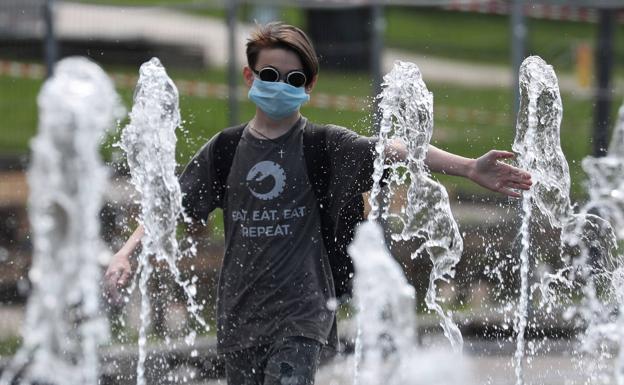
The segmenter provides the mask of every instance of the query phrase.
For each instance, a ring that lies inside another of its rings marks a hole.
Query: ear
[[[248,88],[251,88],[252,85],[254,80],[254,74],[250,67],[246,66],[243,69],[243,75],[244,81]]]
[[[318,74],[312,78],[312,79],[309,84],[305,86],[305,90],[307,94],[311,93],[318,79]]]

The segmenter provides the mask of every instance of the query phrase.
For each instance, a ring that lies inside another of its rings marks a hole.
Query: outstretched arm
[[[465,177],[487,189],[513,197],[518,197],[522,195],[516,190],[528,190],[532,184],[530,173],[501,161],[515,156],[512,152],[492,150],[476,159],[467,158],[444,151],[432,145],[429,145],[425,163],[431,171],[445,174]],[[399,140],[391,141],[386,151],[386,155],[389,160],[405,159],[407,155],[405,144]]]
[[[121,290],[128,285],[133,274],[131,261],[130,260],[131,256],[140,243],[144,233],[144,227],[140,224],[124,245],[113,257],[104,276],[104,287],[105,293],[110,303],[115,306],[120,306],[123,304]]]
[[[520,197],[521,195],[517,190],[528,190],[532,184],[531,175],[527,172],[501,161],[501,160],[513,158],[515,156],[512,152],[495,150],[490,151],[476,159],[465,158],[442,150],[430,145],[425,162],[431,171],[452,175],[463,176],[488,189],[513,197]]]

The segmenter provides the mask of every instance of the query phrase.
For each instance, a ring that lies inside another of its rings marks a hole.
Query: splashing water
[[[520,229],[521,244],[520,259],[520,276],[521,282],[519,303],[514,322],[517,333],[517,344],[514,356],[514,363],[517,385],[523,384],[523,365],[525,354],[525,334],[528,324],[530,303],[537,288],[542,294],[540,308],[550,312],[558,298],[552,287],[556,285],[570,289],[581,285],[585,303],[580,311],[582,317],[588,322],[601,306],[597,297],[595,281],[601,275],[590,262],[590,256],[599,257],[606,262],[604,266],[610,265],[611,255],[615,245],[614,235],[609,225],[600,218],[582,211],[575,215],[569,196],[570,181],[569,168],[560,146],[560,125],[562,114],[562,105],[556,76],[552,67],[535,55],[526,59],[520,67],[520,106],[513,150],[517,152],[519,166],[532,174],[533,187],[522,195],[522,223]],[[536,240],[532,233],[548,234],[548,228],[560,231],[557,242],[558,261],[563,267],[554,272],[533,272],[537,283],[529,285],[531,266],[549,252],[543,246],[545,235]],[[571,248],[576,248],[576,258],[567,252]],[[572,305],[571,310],[577,311]]]
[[[429,172],[424,162],[433,128],[433,97],[426,87],[419,69],[415,64],[397,61],[392,71],[384,77],[383,89],[379,106],[381,115],[379,140],[376,147],[378,155],[375,161],[374,184],[370,198],[371,210],[368,220],[376,220],[381,213],[382,217],[398,223],[401,228],[400,233],[391,235],[394,241],[403,240],[424,239],[423,243],[412,255],[413,259],[426,251],[433,263],[428,290],[426,296],[426,304],[442,318],[441,326],[455,351],[461,351],[463,342],[459,329],[437,301],[436,287],[439,280],[446,281],[454,276],[454,268],[461,258],[463,243],[459,230],[450,210],[448,194],[442,185],[430,178]],[[401,208],[398,213],[391,213],[387,204],[380,208],[377,197],[380,192],[380,181],[385,171],[389,174],[386,180],[390,196],[397,193],[405,183],[409,182],[405,207]],[[384,150],[391,140],[403,141],[407,148],[407,160],[385,165]]]
[[[393,384],[403,384],[396,377],[402,360],[414,356],[416,319],[414,311],[415,307],[415,290],[407,281],[400,266],[389,253],[385,245],[381,227],[375,222],[367,221],[357,229],[356,236],[348,251],[353,259],[356,272],[354,279],[354,289],[356,304],[358,311],[358,338],[356,368],[356,382],[363,385],[384,383]]]
[[[589,179],[587,184],[589,196],[589,201],[583,206],[583,211],[595,213],[609,222],[615,230],[615,235],[619,241],[624,240],[624,104],[620,108],[607,156],[598,158],[589,157],[583,158],[582,166]],[[617,346],[618,354],[614,364],[614,376],[618,385],[624,384],[624,310],[624,269],[621,265],[621,256],[611,259],[604,275],[606,280],[610,282],[610,296],[604,296],[600,304],[584,310],[583,314],[589,324],[582,341],[584,350],[592,353],[599,359],[612,357],[610,352],[601,354],[602,346],[601,341],[609,341]]]
[[[528,322],[530,253],[531,248],[530,227],[534,206],[545,216],[552,226],[559,228],[563,227],[562,218],[567,218],[571,210],[569,195],[570,180],[568,164],[561,149],[559,130],[562,113],[562,106],[556,76],[552,67],[535,55],[524,60],[520,68],[520,105],[513,150],[518,153],[518,166],[530,172],[534,183],[531,189],[523,194],[522,205],[523,216],[520,231],[521,236],[520,271],[521,284],[519,304],[515,320],[515,328],[518,334],[516,351],[514,357],[517,385],[523,384],[522,369],[525,347],[525,332]]]
[[[27,306],[22,346],[0,380],[1,384],[41,384],[94,385],[98,383],[98,345],[108,339],[108,324],[99,310],[99,284],[101,276],[97,256],[105,250],[99,235],[99,215],[107,182],[107,171],[99,157],[99,147],[105,133],[124,112],[111,81],[98,65],[88,59],[74,57],[64,59],[56,65],[54,75],[45,82],[38,97],[39,114],[39,132],[31,142],[32,160],[28,175],[30,189],[29,213],[34,245],[32,267],[29,274],[33,287]]]
[[[605,335],[609,336],[616,343],[619,348],[618,354],[614,364],[614,375],[617,385],[624,385],[624,311],[621,310],[624,306],[624,267],[620,267],[615,269],[612,278],[612,287],[614,291],[618,307],[618,316],[613,322],[605,324],[607,325],[602,327],[607,329]]]
[[[438,349],[421,350],[416,346],[415,290],[407,281],[402,268],[391,255],[386,246],[381,226],[374,221],[367,221],[357,228],[355,239],[349,247],[349,253],[353,259],[356,273],[354,277],[354,297],[358,311],[358,342],[354,359],[356,366],[354,384],[365,385],[386,384],[390,385],[419,384],[436,385],[469,384],[469,369],[458,354]]]
[[[176,263],[183,255],[179,248],[176,232],[179,217],[182,215],[181,191],[175,172],[176,167],[175,152],[176,139],[175,130],[180,124],[178,92],[174,84],[157,58],[153,58],[141,66],[139,79],[134,96],[134,103],[130,116],[130,122],[123,130],[120,146],[126,153],[133,184],[140,194],[141,211],[139,220],[145,229],[139,261],[139,287],[141,294],[141,325],[139,333],[139,361],[137,369],[137,383],[141,385],[145,383],[144,373],[146,334],[146,330],[149,323],[149,299],[147,291],[147,283],[154,269],[150,258],[154,257],[157,263],[163,262],[173,275],[177,283],[183,288],[188,301],[187,308],[199,323],[208,331],[208,326],[199,313],[204,307],[195,302],[197,276],[184,281]],[[189,338],[189,344],[195,338]]]
[[[618,119],[616,123],[607,156],[598,158],[586,157],[582,162],[582,166],[589,179],[588,184],[589,201],[584,209],[589,212],[594,212],[601,217],[609,221],[615,230],[618,239],[624,240],[624,104],[619,109]]]

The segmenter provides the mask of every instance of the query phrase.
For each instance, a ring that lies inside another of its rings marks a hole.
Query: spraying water
[[[525,349],[525,332],[527,327],[530,295],[529,290],[529,277],[531,250],[530,227],[534,208],[544,215],[553,227],[563,228],[562,218],[567,218],[571,212],[569,197],[570,178],[568,165],[560,145],[560,125],[562,113],[562,105],[556,76],[552,67],[536,55],[524,60],[520,68],[520,104],[513,150],[518,153],[517,161],[520,167],[531,173],[534,182],[532,189],[522,195],[522,212],[520,266],[521,283],[519,304],[515,320],[515,328],[518,334],[516,351],[514,357],[516,380],[517,385],[523,384],[522,367]]]
[[[392,71],[384,77],[383,89],[379,106],[381,115],[379,140],[376,147],[378,155],[375,161],[374,184],[370,198],[371,210],[368,220],[376,220],[380,214],[388,220],[397,222],[401,229],[400,233],[392,235],[393,240],[402,240],[425,239],[419,248],[411,254],[414,259],[426,251],[433,263],[428,290],[426,296],[426,304],[442,318],[441,326],[455,351],[461,351],[463,343],[461,333],[452,320],[451,315],[446,313],[437,300],[437,283],[440,279],[444,281],[454,277],[454,268],[461,258],[463,243],[458,227],[451,213],[448,195],[444,187],[432,179],[424,162],[433,130],[433,97],[426,87],[419,69],[415,64],[397,61]],[[398,192],[405,183],[409,183],[405,207],[401,208],[398,213],[390,213],[388,204],[380,207],[377,197],[380,191],[380,181],[385,171],[389,174],[386,180],[390,196]],[[384,150],[390,140],[398,140],[404,142],[407,148],[407,158],[403,161],[385,165]]]
[[[619,241],[624,240],[624,105],[620,108],[607,156],[598,158],[590,157],[583,159],[582,166],[588,177],[588,186],[589,200],[583,207],[583,211],[595,213],[609,222],[615,231],[615,235]],[[583,338],[583,349],[593,354],[596,359],[611,359],[611,352],[607,349],[604,353],[604,346],[601,342],[607,340],[617,347],[618,355],[614,362],[613,374],[618,385],[624,385],[624,310],[624,269],[619,258],[609,259],[610,264],[601,266],[603,270],[604,280],[610,282],[608,294],[602,296],[602,300],[583,310],[582,314],[588,322],[588,327]]]
[[[586,206],[585,211],[594,212],[599,216],[609,221],[615,230],[618,239],[624,240],[624,104],[620,108],[607,156],[598,158],[590,157],[583,159],[582,166],[588,177],[588,185],[589,201]]]
[[[367,221],[358,228],[356,237],[349,247],[349,253],[353,258],[356,271],[354,279],[354,289],[356,304],[358,311],[358,334],[356,383],[363,385],[376,385],[381,383],[396,384],[404,384],[398,377],[401,361],[415,355],[415,331],[416,325],[415,312],[415,290],[407,281],[400,266],[386,248],[381,227],[375,222]]]
[[[99,149],[103,135],[124,112],[112,82],[99,66],[87,59],[74,57],[62,60],[56,65],[54,75],[44,83],[38,98],[39,114],[39,132],[31,142],[32,160],[28,175],[30,189],[29,214],[34,246],[32,267],[29,274],[33,287],[28,303],[23,331],[23,345],[3,375],[0,384],[36,384],[93,385],[98,384],[98,346],[108,338],[108,323],[99,310],[99,284],[101,276],[97,258],[104,249],[99,236],[99,216],[107,183],[107,171],[99,157]]]
[[[618,307],[617,318],[603,327],[603,331],[605,335],[610,337],[617,345],[619,349],[617,357],[614,363],[614,375],[617,385],[624,385],[624,312],[622,309],[624,306],[624,268],[620,267],[614,270],[612,277],[612,287],[614,291]]]
[[[569,168],[560,146],[560,126],[562,114],[562,105],[556,76],[552,67],[536,55],[525,59],[520,69],[520,106],[513,149],[517,152],[519,166],[531,173],[534,184],[531,189],[523,194],[522,207],[520,266],[521,285],[519,302],[514,322],[517,333],[517,343],[514,360],[517,385],[525,383],[522,374],[526,347],[525,334],[528,325],[530,304],[537,289],[541,294],[540,309],[550,312],[558,299],[557,294],[570,296],[573,289],[580,287],[585,303],[580,309],[581,317],[590,322],[601,307],[595,283],[600,276],[598,269],[591,263],[590,257],[604,261],[600,271],[605,271],[612,262],[611,257],[615,244],[613,232],[605,221],[584,211],[575,215],[569,196],[570,181]],[[545,258],[549,251],[543,246],[550,230],[554,230],[557,254],[554,258],[563,266],[554,272],[540,272],[532,268],[538,259]],[[554,286],[569,289],[560,293],[554,291]],[[530,271],[533,271],[535,284],[530,284]],[[531,354],[536,350],[536,344],[532,344]],[[570,308],[574,313],[578,311],[572,304]],[[536,233],[542,234],[537,240]]]
[[[197,276],[184,281],[176,263],[182,256],[176,237],[176,231],[178,220],[182,214],[181,191],[175,172],[176,167],[175,152],[176,139],[175,130],[180,124],[179,102],[177,89],[158,59],[154,58],[140,66],[140,75],[134,96],[134,103],[130,116],[130,122],[123,130],[120,146],[126,153],[133,184],[140,194],[141,213],[138,220],[145,227],[145,235],[142,240],[142,248],[139,258],[139,287],[141,294],[141,324],[139,332],[139,360],[137,370],[137,383],[141,385],[145,383],[144,373],[146,334],[150,316],[147,284],[154,268],[151,258],[155,258],[156,263],[164,263],[184,291],[188,300],[187,308],[199,323],[208,331],[209,327],[199,314],[203,307],[195,302]],[[192,344],[194,337],[193,332],[187,341]]]
[[[429,352],[423,355],[416,347],[415,290],[407,281],[400,266],[388,252],[381,227],[375,220],[381,217],[400,223],[401,233],[393,235],[394,240],[424,239],[424,243],[412,254],[413,259],[426,250],[433,263],[426,303],[443,318],[442,326],[455,351],[461,351],[462,337],[457,327],[436,301],[436,280],[453,277],[453,268],[461,256],[462,242],[457,226],[450,212],[448,197],[443,187],[431,179],[424,162],[432,132],[433,95],[427,90],[418,67],[412,63],[396,62],[392,71],[384,77],[380,106],[381,124],[373,177],[374,183],[370,198],[371,210],[367,222],[358,227],[355,239],[348,249],[355,266],[354,291],[358,314],[358,331],[355,356],[355,384],[441,384],[466,383],[466,373],[455,355],[450,356],[448,352]],[[402,141],[408,147],[406,160],[386,165],[384,154],[390,141]],[[397,214],[389,212],[388,202],[407,183],[407,203]],[[389,191],[381,205],[378,198],[381,191],[381,179],[384,174]],[[435,356],[434,370],[422,363]],[[439,362],[455,362],[454,369]]]
[[[355,240],[349,247],[349,253],[353,258],[355,266],[354,289],[356,305],[358,309],[358,341],[355,360],[356,370],[354,383],[361,385],[376,385],[380,384],[397,385],[441,385],[470,384],[470,370],[456,354],[442,349],[419,350],[416,341],[415,291],[404,276],[402,267],[395,260],[386,247],[381,226],[374,221],[367,221],[357,228]]]

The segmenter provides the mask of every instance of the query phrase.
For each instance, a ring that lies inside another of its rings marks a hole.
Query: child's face
[[[291,51],[279,48],[272,48],[268,49],[263,49],[259,52],[255,68],[251,69],[249,67],[245,67],[244,72],[245,81],[248,87],[251,87],[254,79],[254,70],[259,71],[268,66],[271,66],[278,70],[281,76],[283,76],[291,71],[303,71],[303,66],[301,60],[297,54]],[[306,92],[309,93],[312,89],[315,79],[312,79],[312,82],[305,86]]]

